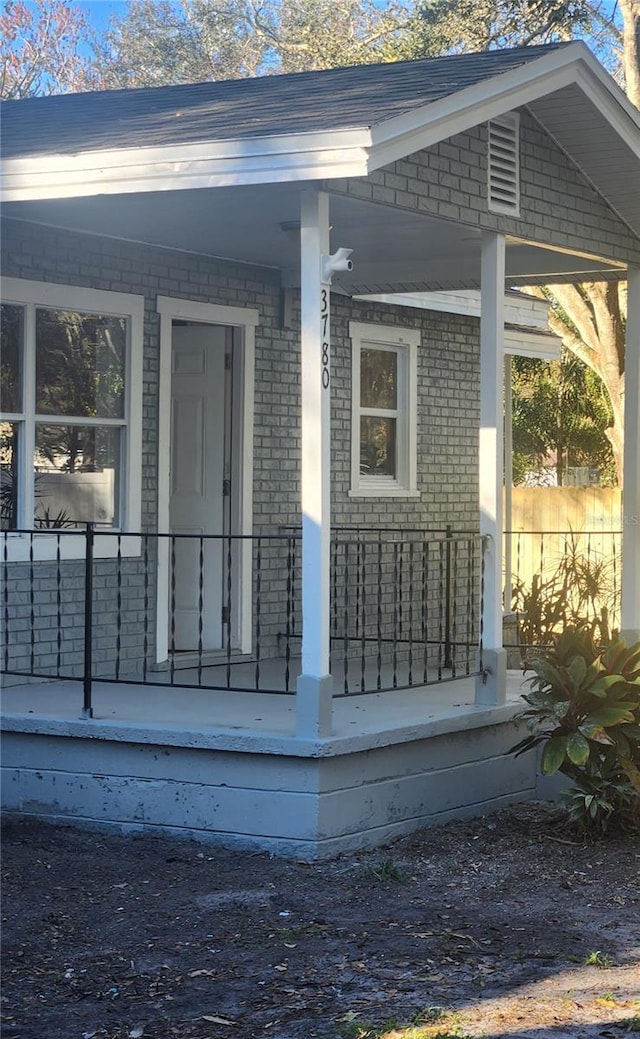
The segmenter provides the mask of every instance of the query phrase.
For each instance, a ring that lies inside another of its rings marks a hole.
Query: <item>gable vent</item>
[[[490,211],[519,216],[520,193],[519,174],[519,115],[515,113],[509,113],[488,123],[488,204]]]

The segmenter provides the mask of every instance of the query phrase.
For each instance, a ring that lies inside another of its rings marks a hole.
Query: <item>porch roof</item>
[[[233,80],[60,95],[8,103],[3,114],[6,155],[73,153],[101,148],[129,148],[133,138],[139,146],[267,136],[374,126],[526,64],[568,44],[553,44],[454,56]]]
[[[12,201],[326,179],[363,175],[512,109],[526,106],[630,226],[640,232],[640,115],[582,43],[561,44],[227,82],[81,94],[7,102],[3,107],[3,200]]]

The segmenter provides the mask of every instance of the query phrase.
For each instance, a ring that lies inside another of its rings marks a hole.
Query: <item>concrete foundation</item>
[[[306,741],[286,732],[292,724],[281,712],[290,710],[290,698],[248,697],[246,702],[264,718],[273,707],[272,731],[209,727],[205,719],[212,700],[199,693],[200,728],[183,705],[183,726],[104,717],[104,707],[92,721],[70,717],[60,703],[55,712],[56,685],[8,691],[21,701],[46,696],[50,711],[39,716],[4,710],[2,761],[4,811],[128,831],[154,831],[309,860],[382,843],[423,826],[454,817],[480,815],[514,801],[537,796],[535,755],[514,758],[506,752],[521,737],[512,720],[518,708],[519,676],[513,676],[511,703],[495,708],[473,707],[473,681],[450,683],[443,689],[347,698],[334,704],[334,736]],[[153,691],[136,689],[138,712]],[[125,689],[104,691],[104,704]]]

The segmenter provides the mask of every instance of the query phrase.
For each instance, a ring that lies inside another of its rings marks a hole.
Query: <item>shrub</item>
[[[575,784],[562,797],[569,807],[571,820],[590,832],[603,834],[612,824],[625,829],[640,823],[640,642],[628,648],[622,639],[615,639],[604,650],[595,644],[591,630],[586,627],[569,628],[555,639],[549,651],[530,661],[527,668],[534,674],[527,680],[531,690],[522,697],[530,706],[517,717],[527,721],[531,733],[511,749],[517,755],[542,744],[541,769],[544,774],[563,773]]]

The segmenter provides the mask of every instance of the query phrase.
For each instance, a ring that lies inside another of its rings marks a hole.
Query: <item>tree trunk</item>
[[[621,486],[623,477],[624,392],[624,355],[625,347],[623,294],[617,283],[589,283],[581,286],[567,285],[550,286],[546,289],[532,287],[528,290],[540,298],[551,299],[553,305],[549,319],[550,328],[562,339],[565,346],[597,374],[602,381],[609,399],[613,420],[606,433],[612,447],[618,480]]]
[[[625,74],[626,91],[629,98],[636,107],[640,108],[640,0],[619,0],[619,5],[623,20],[623,63]]]
[[[625,345],[624,322],[626,311],[625,287],[608,282],[578,286],[550,286],[548,290],[536,289],[530,290],[542,298],[551,298],[554,304],[550,317],[551,328],[562,338],[564,345],[593,370],[602,380],[610,401],[613,419],[606,433],[612,447],[619,484],[623,483],[624,389],[624,363]],[[623,63],[627,96],[640,109],[640,0],[618,0],[623,22]]]

